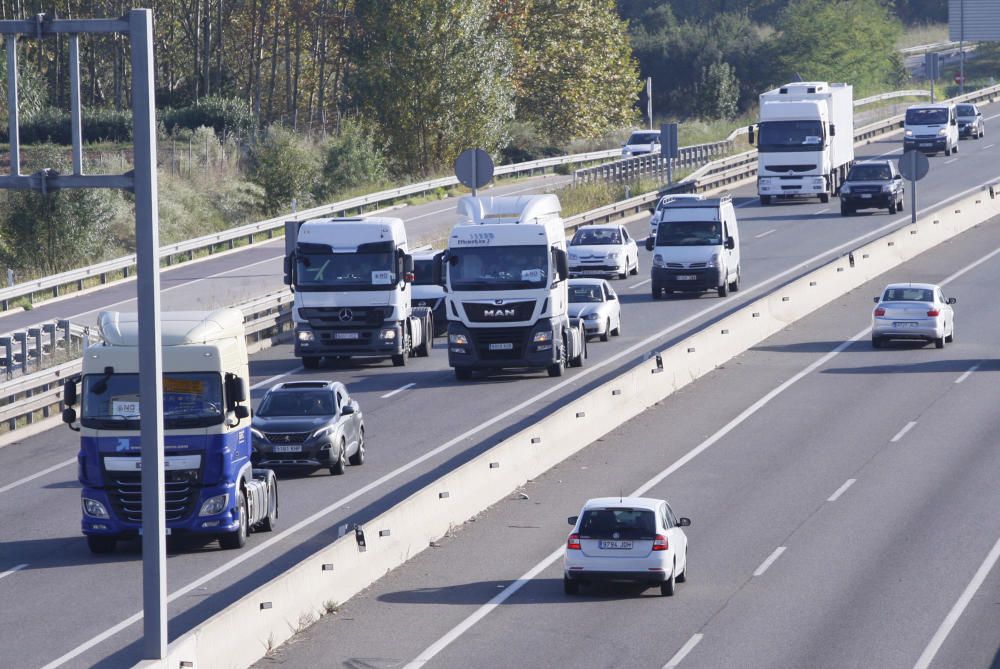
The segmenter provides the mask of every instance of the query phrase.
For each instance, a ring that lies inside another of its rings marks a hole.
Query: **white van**
[[[634,130],[622,148],[622,157],[625,158],[652,153],[658,153],[660,150],[660,130]]]
[[[949,103],[912,105],[906,110],[904,125],[904,150],[917,149],[924,153],[932,154],[943,151],[946,156],[958,151],[959,135],[956,105]]]
[[[650,224],[650,237],[655,237],[658,224],[663,212],[670,203],[679,200],[704,200],[704,195],[700,194],[684,193],[686,194],[668,194],[663,196],[659,201],[655,208],[650,210],[651,215]]]
[[[646,248],[654,253],[651,274],[651,288],[653,300],[675,291],[696,292],[715,290],[721,298],[740,288],[740,235],[731,196],[725,195],[719,198],[698,200],[689,199],[677,200],[667,204],[661,215],[655,238],[647,239]]]

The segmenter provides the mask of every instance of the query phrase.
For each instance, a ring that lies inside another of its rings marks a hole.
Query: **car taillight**
[[[669,546],[667,538],[663,535],[655,535],[652,548],[653,551],[661,551],[668,550]]]
[[[569,550],[581,550],[581,547],[579,534],[574,533],[570,535],[567,540],[566,549]]]
[[[876,309],[875,308],[874,315],[877,317],[881,317],[885,315],[885,309],[880,307]]]
[[[940,311],[937,309],[932,309],[927,312],[927,316],[930,317],[936,317],[940,315]]]

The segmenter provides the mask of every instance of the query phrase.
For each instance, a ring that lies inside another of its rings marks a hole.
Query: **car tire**
[[[957,154],[959,151],[959,147],[957,141],[956,144],[952,149],[953,153]]]
[[[617,327],[612,331],[612,335],[617,337],[621,335],[622,326],[621,323],[621,317],[619,316]]]
[[[943,349],[945,345],[945,339],[946,338],[942,337],[941,338],[937,338],[933,340],[936,348],[939,349]]]
[[[605,342],[609,341],[611,330],[611,321],[609,317],[606,321],[605,326],[604,332],[600,336],[600,341]]]
[[[729,292],[729,287],[728,283],[725,278],[722,284],[717,287],[717,293],[720,298],[724,298],[728,296]]]
[[[638,260],[638,256],[636,256],[634,261],[634,265],[630,273],[632,275],[638,275],[639,271]]]
[[[848,207],[844,204],[842,202],[840,209],[841,215],[845,217],[850,215],[854,212]]]
[[[661,596],[669,597],[674,595],[676,591],[676,563],[672,569],[671,573],[667,580],[660,584],[660,589]]]
[[[902,193],[897,204],[897,211],[901,212],[904,210],[905,198],[905,197]]]
[[[629,273],[628,266],[628,262],[626,259],[626,267],[624,271],[617,273],[617,279],[622,280],[626,279]]]
[[[278,509],[277,486],[275,477],[272,473],[268,478],[268,512],[265,517],[260,523],[260,530],[268,532],[274,531],[277,526],[278,516]]]
[[[333,465],[329,467],[330,474],[336,476],[343,475],[346,470],[346,441],[342,438],[338,449],[337,458]]]
[[[238,495],[237,501],[240,518],[240,526],[235,532],[231,532],[221,535],[219,538],[220,548],[227,550],[233,550],[242,548],[245,545],[249,531],[248,522],[249,515],[248,514],[246,497],[244,491],[240,489]]]
[[[685,552],[684,568],[682,572],[676,576],[676,582],[681,583],[685,583],[687,580],[688,562],[687,549]]]
[[[580,586],[579,582],[575,581],[564,576],[563,582],[564,588],[564,593],[568,595],[578,595],[580,590]]]
[[[765,206],[770,205],[771,203],[771,196],[767,195],[760,195],[759,198],[760,205]]]
[[[952,152],[952,149],[947,147],[946,147],[944,151],[944,155],[947,156],[951,156]]]
[[[740,267],[737,268],[736,276],[735,280],[729,283],[728,287],[730,292],[738,292],[740,285]]]
[[[303,356],[301,361],[304,368],[309,369],[315,369],[320,366],[321,356]]]
[[[87,535],[87,542],[89,550],[94,554],[109,554],[114,552],[117,540],[114,537],[98,535]]]
[[[359,443],[356,452],[349,457],[349,464],[352,466],[360,466],[364,464],[365,460],[365,437],[364,428],[361,428],[359,435]]]
[[[871,340],[872,347],[876,349],[881,349],[884,345],[884,341],[882,337],[873,336]]]
[[[889,205],[888,210],[889,214],[892,215],[896,214],[897,210],[897,203],[894,201]]]

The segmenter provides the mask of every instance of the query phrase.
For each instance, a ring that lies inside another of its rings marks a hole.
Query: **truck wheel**
[[[564,343],[560,348],[559,353],[559,358],[557,362],[547,367],[547,372],[550,377],[560,377],[563,375],[566,363],[566,348]]]
[[[344,475],[346,468],[346,441],[342,438],[340,442],[336,460],[332,466],[329,469],[330,474],[335,476]]]
[[[455,367],[454,371],[456,379],[460,381],[466,381],[472,379],[472,370],[469,368],[459,367]]]
[[[759,198],[760,203],[762,206],[766,206],[771,204],[771,196],[767,195],[760,195]]]
[[[362,428],[359,433],[359,442],[357,451],[348,459],[351,466],[360,466],[364,464],[365,458],[365,438],[364,429]]]
[[[841,215],[846,217],[847,216],[851,215],[853,213],[849,207],[845,204],[842,203],[840,209]]]
[[[819,202],[825,204],[829,202],[830,197],[829,193],[821,193],[819,196]]]
[[[897,211],[902,211],[904,210],[904,206],[905,196],[901,195],[897,204]]]
[[[260,524],[261,531],[272,532],[277,527],[278,512],[277,486],[275,478],[272,474],[268,479],[267,493],[268,497],[267,503],[268,505],[268,510],[267,514]]]
[[[600,339],[603,343],[609,341],[609,337],[611,332],[611,321],[609,317],[606,321],[604,332],[600,335]]]
[[[115,552],[116,543],[116,539],[113,537],[98,535],[87,535],[87,541],[90,551],[95,554],[108,554]]]
[[[424,340],[418,350],[419,357],[429,357],[432,349],[432,341],[434,329],[434,322],[432,316],[429,316],[425,324]]]
[[[570,360],[569,367],[580,368],[584,366],[584,359],[587,354],[587,340],[585,336],[583,336],[581,342],[582,347],[579,355]]]
[[[309,369],[315,369],[319,367],[321,359],[321,357],[317,356],[303,356],[302,359],[302,364],[304,368]]]
[[[239,490],[237,502],[239,513],[239,527],[236,531],[224,534],[219,537],[219,541],[221,548],[228,550],[239,549],[245,545],[248,534],[248,518],[247,503],[244,490]]]

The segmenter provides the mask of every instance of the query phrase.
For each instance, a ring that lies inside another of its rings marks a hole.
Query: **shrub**
[[[324,148],[324,162],[322,170],[322,180],[317,195],[320,199],[332,197],[349,189],[366,184],[380,184],[385,182],[389,176],[386,158],[383,148],[376,143],[376,136],[373,130],[361,121],[348,120],[343,123],[339,134],[327,142]]]
[[[275,124],[269,128],[263,140],[251,150],[252,175],[251,179],[264,190],[264,209],[271,215],[288,208],[293,199],[297,200],[298,208],[303,209],[310,204],[312,194],[318,189],[320,169],[318,152],[302,138],[291,131]]]
[[[218,135],[231,134],[247,138],[253,131],[255,127],[254,117],[248,103],[243,99],[214,96],[209,96],[200,99],[190,106],[175,109],[171,108],[165,109],[161,115],[166,132],[173,132],[178,128],[195,129],[202,126],[211,127]]]
[[[54,108],[44,108],[27,116],[20,124],[19,137],[22,144],[37,144],[50,143],[68,145],[72,144],[71,123],[70,113]],[[132,115],[130,111],[119,111],[111,109],[92,109],[84,111],[82,121],[82,141],[87,142],[112,141],[110,142],[127,142],[132,140]],[[5,125],[0,132],[0,141],[9,141],[7,128]]]

